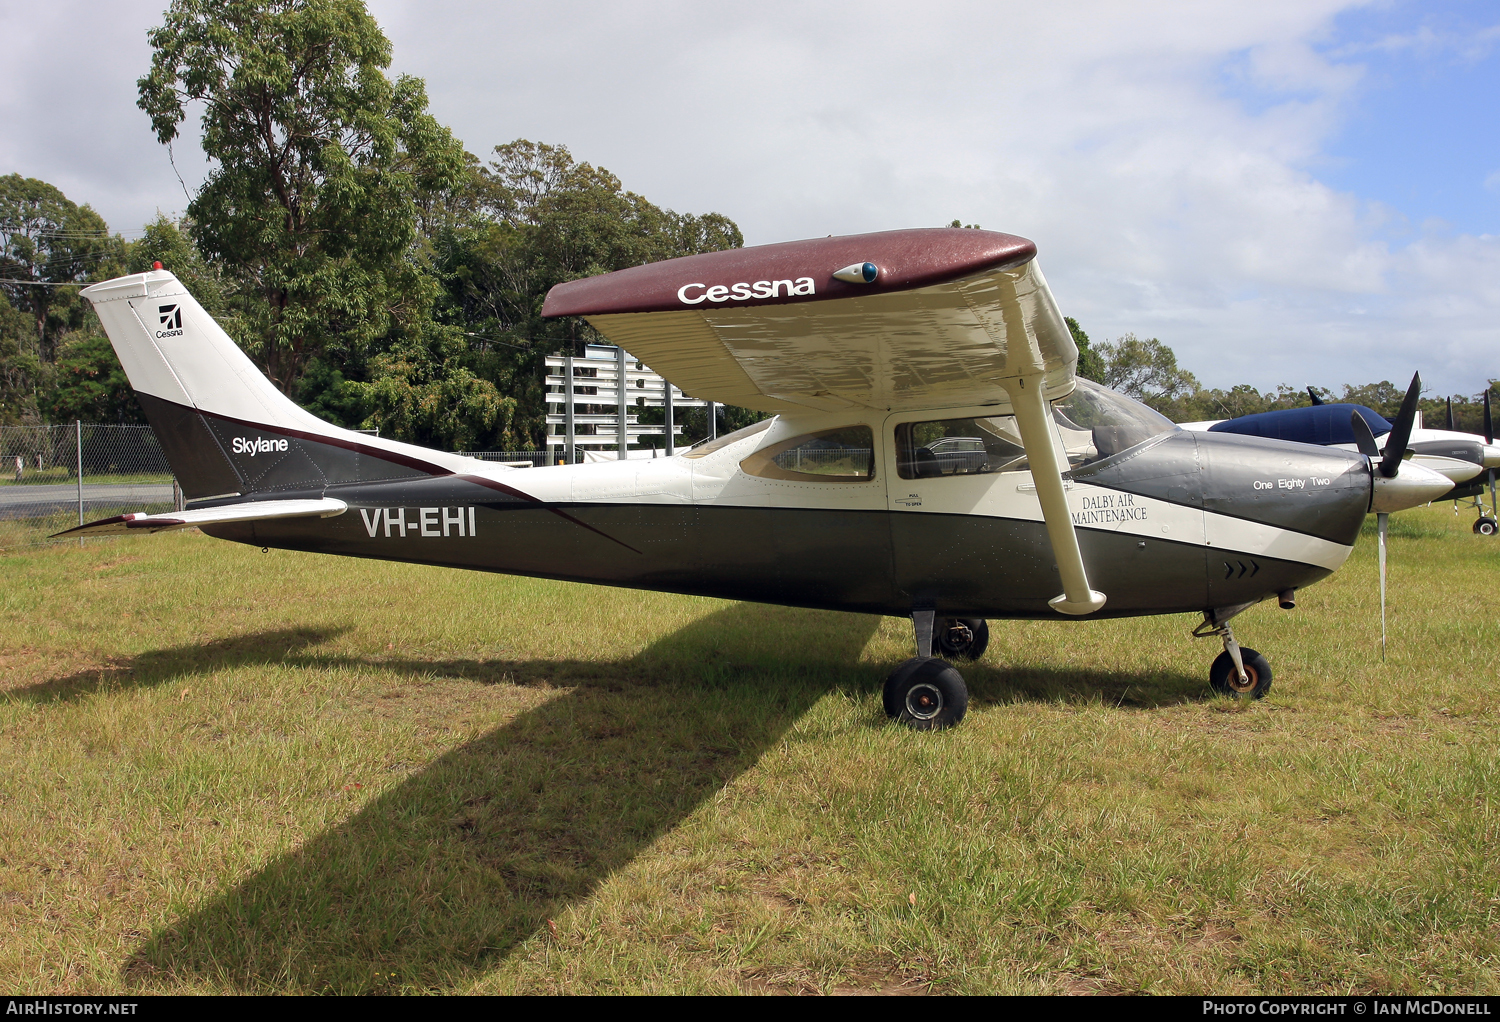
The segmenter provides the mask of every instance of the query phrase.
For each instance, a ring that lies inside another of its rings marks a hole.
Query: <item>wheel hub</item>
[[[942,692],[934,685],[924,682],[913,686],[908,691],[905,698],[905,709],[913,719],[925,721],[933,719],[942,711],[944,704]]]
[[[1245,669],[1245,679],[1242,681],[1236,672],[1231,668],[1228,679],[1228,683],[1231,689],[1238,693],[1248,693],[1254,690],[1258,681],[1257,671],[1247,665]]]

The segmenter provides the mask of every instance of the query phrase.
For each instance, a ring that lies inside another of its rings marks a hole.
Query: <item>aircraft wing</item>
[[[1021,237],[979,230],[939,228],[828,238],[709,253],[660,262],[557,285],[547,294],[543,316],[581,316],[603,334],[692,396],[775,413],[848,408],[919,409],[1005,401],[1004,380],[1038,376],[1047,399],[1057,399],[1072,391],[1078,351],[1035,260],[1035,244]]]
[[[134,513],[111,517],[60,532],[53,537],[74,536],[112,535],[136,532],[154,533],[205,525],[305,517],[332,517],[343,513],[348,507],[344,501],[331,498],[256,501],[205,508],[154,514]]]

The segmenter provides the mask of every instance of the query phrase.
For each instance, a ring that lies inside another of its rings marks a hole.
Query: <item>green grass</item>
[[[60,466],[54,466],[39,470],[27,467],[20,482],[15,481],[13,470],[6,472],[7,463],[0,458],[0,487],[20,487],[42,485],[74,484],[77,478],[72,469]],[[103,484],[115,485],[136,484],[171,484],[174,478],[170,471],[144,472],[96,472],[87,469],[84,474],[85,486]]]
[[[883,721],[881,679],[909,650],[909,623],[280,552],[262,553],[191,533],[39,549],[1,559],[0,976],[20,992],[786,992],[843,990],[969,992],[1500,992],[1500,818],[1495,689],[1500,541],[1471,536],[1468,519],[1437,507],[1393,520],[1390,654],[1382,665],[1372,538],[1333,579],[1303,591],[1294,613],[1263,604],[1235,621],[1239,638],[1269,656],[1277,676],[1269,698],[1248,706],[1210,697],[1204,678],[1218,645],[1189,639],[1190,618],[993,624],[991,652],[964,671],[974,695],[968,720],[952,732],[920,735]]]

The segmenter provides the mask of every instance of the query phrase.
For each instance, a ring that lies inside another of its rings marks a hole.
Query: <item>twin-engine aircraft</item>
[[[1328,576],[1346,560],[1367,510],[1411,507],[1451,488],[1449,480],[1411,465],[1385,476],[1366,455],[1242,436],[1184,431],[1145,406],[1075,376],[1077,351],[1035,259],[1035,244],[1019,237],[970,229],[926,229],[811,240],[685,257],[558,285],[545,300],[544,316],[578,316],[694,396],[773,413],[773,417],[670,458],[515,469],[336,428],[304,411],[278,392],[170,273],[160,269],[89,286],[90,298],[188,499],[185,512],[113,517],[65,533],[82,535],[189,528],[257,546],[351,555],[813,608],[911,617],[918,654],[891,673],[884,690],[888,715],[920,730],[954,725],[969,701],[962,677],[945,659],[978,658],[987,643],[987,618],[1077,618],[1201,612],[1198,634],[1223,638],[1209,678],[1219,692],[1262,697],[1272,682],[1266,658],[1237,643],[1229,619],[1270,596],[1291,607],[1296,589]]]

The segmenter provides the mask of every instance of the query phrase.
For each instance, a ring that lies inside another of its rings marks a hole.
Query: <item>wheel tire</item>
[[[1488,517],[1481,517],[1473,524],[1473,530],[1475,534],[1486,536],[1495,536],[1500,529],[1500,523],[1497,523],[1496,519]]]
[[[1261,699],[1270,691],[1272,683],[1272,672],[1268,661],[1258,651],[1245,647],[1241,647],[1242,660],[1249,684],[1240,684],[1233,660],[1227,651],[1221,653],[1213,662],[1210,672],[1210,684],[1215,692],[1234,698],[1249,697],[1253,699]]]
[[[933,637],[934,653],[948,660],[974,661],[979,659],[986,650],[989,639],[988,623],[983,619],[971,618],[955,618],[940,621]]]
[[[930,657],[909,659],[894,670],[886,682],[883,695],[884,707],[888,716],[916,730],[937,730],[954,726],[962,720],[966,712],[968,700],[967,688],[960,673],[943,659]]]

